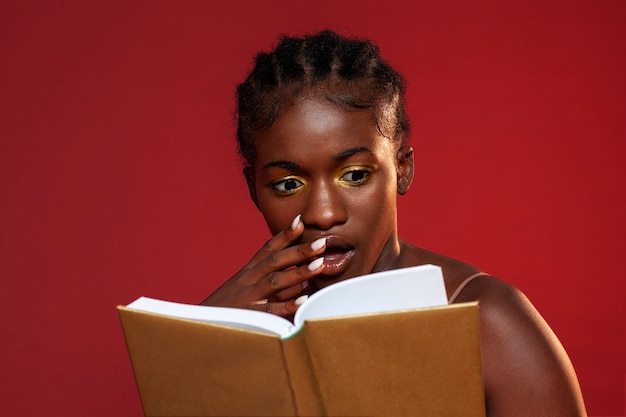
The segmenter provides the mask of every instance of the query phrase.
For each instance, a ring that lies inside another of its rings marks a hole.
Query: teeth
[[[324,258],[329,260],[333,260],[342,257],[345,253],[346,252],[342,252],[335,251],[328,253],[328,252],[324,254]]]

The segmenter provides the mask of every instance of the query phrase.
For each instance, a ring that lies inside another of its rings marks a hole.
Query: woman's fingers
[[[289,228],[282,230],[265,243],[257,253],[253,257],[244,268],[247,269],[253,269],[257,264],[273,254],[289,247],[302,233],[304,229],[301,220],[301,215],[297,215],[293,220]]]
[[[303,294],[304,290],[308,287],[308,281],[304,281],[291,287],[285,289],[273,295],[270,299],[270,301],[285,301],[294,299],[298,297]]]
[[[280,301],[276,302],[264,300],[258,303],[253,304],[248,308],[259,311],[262,311],[284,317],[293,315],[297,310],[299,306],[306,298],[306,296],[303,296],[296,299],[287,301]]]
[[[307,280],[323,272],[323,255],[326,245],[326,238],[320,238],[314,241],[296,245],[292,245],[303,233],[304,227],[298,215],[288,228],[278,233],[264,244],[251,260],[237,273],[204,300],[201,304],[210,305],[249,308],[257,310],[268,311],[274,314],[285,316],[293,314],[297,309],[296,298],[301,294]]]
[[[295,265],[302,265],[306,263],[306,269],[311,272],[318,270],[323,261],[319,256],[324,252],[326,245],[326,238],[320,238],[310,243],[305,243],[293,246],[283,250],[276,252],[270,254],[257,265],[259,269],[267,271],[268,274],[273,271],[292,272],[291,270],[285,271],[285,269]],[[294,269],[301,269],[297,271],[301,276],[304,270],[298,267]]]
[[[294,297],[302,292],[306,285],[307,280],[323,271],[324,257],[317,257],[312,261],[300,266],[290,269],[271,272],[265,276],[262,280],[258,281],[257,285],[261,290],[261,292],[271,294],[270,298],[278,300],[285,300]],[[319,249],[311,249],[309,245],[305,245],[314,253],[322,251],[323,246]]]
[[[321,271],[321,267],[323,263],[323,257],[321,257],[306,265],[286,271],[284,271],[284,276],[279,278],[277,277],[274,279],[281,279],[285,282],[295,282],[297,283],[276,293],[269,299],[272,301],[285,301],[296,298],[301,295],[308,285],[308,279],[316,275]]]

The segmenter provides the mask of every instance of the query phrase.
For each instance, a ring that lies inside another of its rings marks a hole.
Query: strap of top
[[[479,272],[470,276],[463,281],[457,288],[453,293],[448,300],[449,304],[452,304],[454,301],[465,287],[472,281],[477,278],[481,276],[485,276],[490,275],[484,272]]]

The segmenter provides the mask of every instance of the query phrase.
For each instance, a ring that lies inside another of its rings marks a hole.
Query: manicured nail
[[[324,261],[324,257],[320,257],[312,261],[307,267],[309,271],[314,271],[321,267],[322,266]]]
[[[295,230],[300,222],[301,218],[301,216],[300,214],[295,217],[295,218],[292,222],[291,226],[291,230]]]
[[[309,284],[308,285],[308,281],[303,281],[302,284],[302,288],[303,290],[307,288]]]
[[[295,305],[299,306],[305,302],[308,298],[308,295],[303,295],[299,297],[294,301]]]
[[[311,248],[315,251],[316,251],[322,248],[326,243],[326,238],[324,237],[325,238],[320,238],[311,243]]]

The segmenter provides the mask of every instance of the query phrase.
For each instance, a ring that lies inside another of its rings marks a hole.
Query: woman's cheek
[[[298,209],[293,207],[294,205],[282,198],[274,197],[267,200],[259,201],[259,209],[264,217],[265,221],[269,228],[272,235],[275,235],[281,231],[289,228],[293,220],[300,212]],[[278,199],[282,200],[279,203]]]

